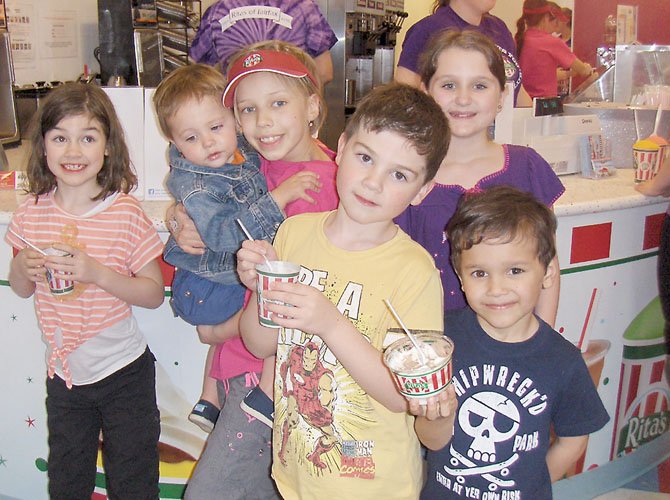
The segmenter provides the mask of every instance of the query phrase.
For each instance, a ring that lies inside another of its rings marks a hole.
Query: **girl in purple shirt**
[[[497,144],[489,139],[488,129],[501,109],[504,98],[505,70],[503,60],[495,45],[485,36],[473,31],[455,31],[449,30],[434,38],[422,55],[419,67],[423,85],[441,106],[449,121],[451,137],[448,153],[435,178],[435,186],[420,205],[409,207],[396,221],[408,234],[431,253],[441,274],[445,301],[445,311],[461,308],[466,304],[458,279],[451,266],[449,245],[445,229],[462,195],[470,191],[479,191],[495,185],[510,185],[530,193],[549,207],[564,193],[564,187],[547,162],[531,148],[505,144]],[[535,312],[551,326],[555,322],[559,289],[558,284],[543,291]]]

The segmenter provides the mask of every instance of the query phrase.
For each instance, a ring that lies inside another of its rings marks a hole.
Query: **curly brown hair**
[[[531,194],[509,186],[496,186],[483,191],[464,194],[455,213],[448,223],[446,230],[450,242],[452,266],[459,272],[462,252],[470,249],[474,246],[488,240],[495,240],[506,242],[530,238],[536,242],[538,259],[545,269],[556,255],[555,236],[557,225],[556,218],[551,209],[540,202]]]
[[[47,163],[44,137],[51,130],[57,127],[62,120],[72,116],[87,115],[100,124],[106,140],[106,155],[101,169],[97,176],[97,181],[102,190],[92,200],[101,200],[116,192],[129,193],[137,184],[137,177],[132,168],[123,130],[111,101],[105,92],[97,85],[72,82],[57,87],[50,92],[38,109],[31,126],[29,136],[32,146],[27,168],[28,192],[35,195],[36,199],[41,195],[51,192],[57,185],[56,176],[51,172]]]

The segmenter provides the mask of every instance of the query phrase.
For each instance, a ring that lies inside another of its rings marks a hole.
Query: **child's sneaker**
[[[269,427],[273,427],[274,409],[273,402],[262,390],[259,386],[256,386],[247,394],[240,404],[240,408],[248,414],[256,418]]]
[[[189,420],[200,427],[205,432],[210,433],[213,429],[219,414],[219,410],[215,405],[208,401],[202,399],[197,402],[188,417]]]

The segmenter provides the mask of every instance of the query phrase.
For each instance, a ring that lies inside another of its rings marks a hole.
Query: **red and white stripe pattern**
[[[664,380],[665,354],[661,355],[644,359],[622,359],[621,372],[614,426],[610,459],[613,459],[622,452],[629,453],[635,449],[634,443],[640,442],[640,435],[629,438],[629,434],[632,430],[630,424],[632,418],[643,418],[669,410],[670,396],[667,384]],[[659,343],[658,338],[651,341],[626,341],[628,345],[643,347]]]
[[[292,283],[296,281],[297,276],[285,276],[267,275],[258,273],[257,292],[259,312],[259,320],[262,325],[274,328],[279,328],[279,326],[271,320],[271,313],[267,308],[268,300],[263,298],[263,291],[269,290],[269,284],[275,282]]]
[[[633,150],[634,159],[635,177],[636,181],[643,181],[648,180],[654,177],[658,171],[659,164],[659,160],[661,157],[660,150]]]
[[[451,380],[452,376],[452,365],[450,360],[447,364],[434,372],[421,375],[405,375],[398,373],[394,373],[395,378],[402,394],[408,397],[422,398],[436,394],[445,388]]]

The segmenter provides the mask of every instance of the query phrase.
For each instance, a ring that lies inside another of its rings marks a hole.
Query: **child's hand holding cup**
[[[258,275],[257,284],[258,310],[260,324],[267,327],[274,328],[281,328],[271,318],[271,313],[267,308],[267,303],[273,303],[287,305],[283,303],[265,298],[265,293],[270,290],[270,284],[276,282],[292,283],[296,282],[299,274],[300,265],[290,262],[273,260],[256,265],[256,271]]]
[[[74,289],[75,284],[73,280],[56,277],[51,269],[45,265],[47,281],[51,292],[53,296],[62,296],[71,293]],[[48,256],[50,255],[63,257],[72,256],[69,252],[50,247],[43,250],[44,254]]]

